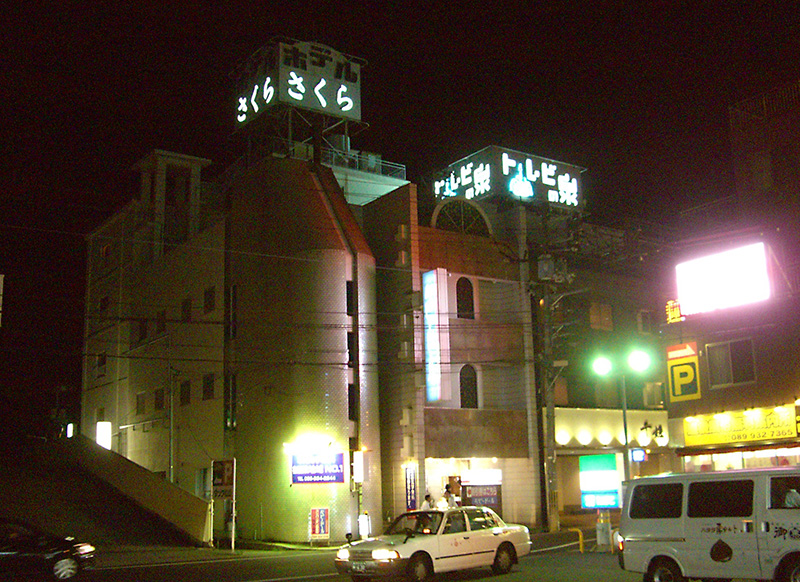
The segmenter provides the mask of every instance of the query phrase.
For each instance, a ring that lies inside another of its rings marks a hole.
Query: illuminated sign
[[[616,454],[586,455],[579,457],[579,481],[581,493],[581,502],[582,508],[589,509],[615,508],[620,507],[620,495],[621,481],[616,462]]]
[[[666,313],[666,320],[668,324],[673,323],[677,323],[685,320],[685,317],[681,314],[680,303],[674,300],[669,300],[666,305],[665,309]]]
[[[744,305],[769,299],[771,295],[771,289],[767,263],[767,253],[764,243],[757,243],[692,260],[676,265],[676,272],[678,298],[682,315],[690,315]]]
[[[309,515],[309,539],[314,540],[329,539],[330,535],[329,527],[330,519],[330,508],[312,508]]]
[[[422,277],[423,311],[426,387],[427,401],[432,402],[450,398],[449,377],[446,373],[444,361],[449,351],[449,338],[447,334],[448,325],[447,292],[447,273],[443,268],[424,273]]]
[[[699,361],[695,341],[667,347],[667,362],[671,402],[701,399],[701,393],[699,371]]]
[[[307,483],[344,483],[344,453],[328,453],[314,454],[292,454],[292,484]]]
[[[773,408],[757,408],[740,411],[728,412],[711,415],[701,415],[685,418],[683,423],[685,446],[695,446],[744,443],[780,439],[793,439],[798,436],[795,403]]]
[[[235,458],[228,460],[217,460],[212,462],[212,479],[213,497],[216,499],[233,499],[235,483]]]
[[[293,43],[278,42],[274,50],[267,51],[259,61],[249,64],[253,72],[247,76],[236,102],[236,126],[243,126],[252,121],[269,108],[277,104],[289,105],[338,117],[359,121],[361,117],[361,96],[360,92],[361,60],[338,52],[322,44],[298,41]]]
[[[457,196],[469,199],[501,195],[525,201],[547,203],[560,207],[576,209],[582,206],[582,194],[580,186],[580,167],[494,146],[489,146],[449,166],[443,173],[442,177],[434,182],[434,193],[441,198]]]
[[[405,466],[405,479],[406,507],[408,511],[417,509],[417,465],[410,464]]]

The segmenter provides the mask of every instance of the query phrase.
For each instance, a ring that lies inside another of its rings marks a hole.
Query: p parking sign
[[[669,397],[672,402],[701,399],[701,392],[699,370],[699,361],[695,342],[690,342],[667,348],[667,362],[670,392]]]

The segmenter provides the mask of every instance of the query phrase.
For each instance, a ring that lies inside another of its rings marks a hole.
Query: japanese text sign
[[[525,201],[547,203],[565,208],[576,209],[582,206],[582,194],[580,186],[580,175],[583,169],[576,166],[494,146],[489,146],[449,166],[434,183],[434,194],[441,198],[459,196],[468,199],[502,195]]]
[[[244,126],[269,108],[279,103],[319,112],[329,115],[358,121],[361,117],[361,100],[360,89],[361,61],[338,52],[324,45],[300,41],[292,43],[281,42],[256,68],[255,78],[247,78],[237,98],[236,121],[238,126]]]
[[[292,455],[292,484],[309,483],[344,483],[344,453],[325,453],[323,454],[298,454]]]

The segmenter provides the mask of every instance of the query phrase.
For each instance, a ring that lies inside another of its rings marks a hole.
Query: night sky
[[[678,210],[733,193],[726,110],[730,104],[800,78],[800,4],[788,1],[558,1],[476,3],[403,1],[401,11],[384,2],[346,2],[153,3],[113,3],[20,2],[5,8],[2,26],[2,153],[0,165],[0,270],[6,277],[0,337],[0,384],[3,410],[21,414],[46,408],[49,390],[60,384],[75,392],[80,389],[86,235],[131,198],[130,166],[155,147],[222,161],[230,159],[229,142],[233,127],[235,86],[228,73],[276,35],[317,42],[368,61],[362,72],[362,119],[371,127],[352,141],[352,148],[381,153],[386,160],[407,164],[409,179],[427,188],[432,182],[433,172],[485,146],[495,144],[585,167],[584,190],[591,213],[608,220],[621,212],[656,222],[671,220]]]

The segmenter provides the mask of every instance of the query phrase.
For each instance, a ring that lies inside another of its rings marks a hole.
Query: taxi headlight
[[[83,555],[91,554],[95,551],[95,547],[93,545],[86,543],[82,543],[74,546],[78,554]]]
[[[375,560],[391,560],[399,558],[399,554],[396,550],[382,549],[376,549],[372,551],[372,558]]]
[[[349,553],[349,549],[344,547],[338,550],[336,555],[337,559],[342,560],[349,560],[350,555]]]

